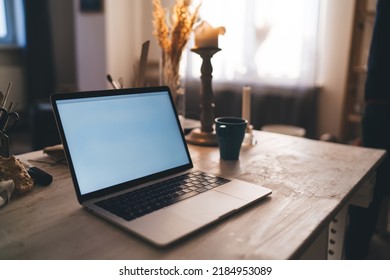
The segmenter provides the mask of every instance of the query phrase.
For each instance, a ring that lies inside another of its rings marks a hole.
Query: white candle
[[[251,104],[251,87],[247,86],[244,86],[242,92],[242,118],[247,120],[248,122],[248,127],[250,124]]]
[[[198,48],[218,48],[218,35],[222,35],[226,32],[225,27],[219,27],[215,28],[211,26],[208,22],[204,21],[203,21],[196,27],[194,31],[195,35],[195,47]]]

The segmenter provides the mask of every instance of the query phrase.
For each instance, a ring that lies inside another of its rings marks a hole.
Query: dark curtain
[[[362,141],[364,147],[383,149],[387,151],[387,157],[384,159],[376,170],[376,174],[375,183],[372,200],[368,208],[364,208],[351,205],[349,209],[349,225],[346,232],[345,253],[347,259],[366,259],[369,255],[370,243],[376,228],[382,205],[385,197],[389,197],[390,193],[390,160],[389,156],[390,150],[390,95],[389,82],[390,74],[389,70],[390,60],[390,1],[386,0],[378,0],[377,4],[376,15],[369,56],[367,78],[365,90],[365,110],[362,122]]]
[[[25,10],[26,34],[25,60],[26,66],[27,99],[29,110],[29,124],[31,132],[32,149],[37,150],[60,142],[53,114],[49,102],[50,95],[54,93],[56,84],[55,77],[54,55],[52,39],[49,3],[51,0],[24,0]]]
[[[53,56],[51,33],[51,28],[49,10],[49,0],[24,0],[25,10],[26,34],[25,63],[26,61],[27,99],[30,105],[34,104],[37,101],[49,101],[49,96],[54,92],[55,84],[55,78]]]

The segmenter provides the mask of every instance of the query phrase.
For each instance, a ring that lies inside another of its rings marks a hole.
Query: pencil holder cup
[[[4,132],[0,131],[0,156],[8,158],[10,154],[9,147],[9,137]]]

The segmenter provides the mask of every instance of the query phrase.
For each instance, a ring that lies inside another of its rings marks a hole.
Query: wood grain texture
[[[35,159],[34,164],[53,175],[55,181],[48,187],[35,187],[32,192],[13,198],[7,207],[0,209],[0,259],[291,259],[299,258],[320,233],[324,231],[331,220],[348,202],[353,195],[376,168],[385,155],[385,151],[341,145],[264,132],[255,132],[258,144],[252,147],[243,147],[238,161],[220,161],[218,148],[189,145],[190,151],[196,168],[220,175],[234,177],[268,187],[274,191],[269,198],[252,205],[220,222],[216,223],[165,249],[157,248],[107,222],[88,213],[78,204],[67,166],[63,164],[47,164],[50,160],[40,151],[19,156],[24,159]]]

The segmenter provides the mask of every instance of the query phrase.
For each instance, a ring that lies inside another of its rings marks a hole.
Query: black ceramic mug
[[[247,125],[247,120],[241,118],[233,117],[220,117],[215,119],[217,139],[220,152],[221,159],[228,160],[238,160],[242,143],[244,138]]]

